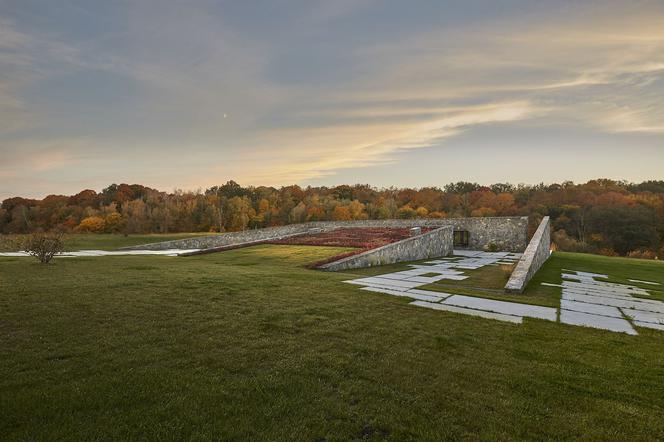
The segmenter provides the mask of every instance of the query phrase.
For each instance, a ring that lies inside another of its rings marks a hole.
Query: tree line
[[[334,187],[302,187],[295,185],[280,187],[244,187],[233,181],[201,191],[184,191],[164,192],[136,184],[112,184],[100,192],[85,190],[73,196],[50,195],[41,200],[16,197],[5,199],[0,207],[0,233],[12,234],[46,231],[112,233],[224,232],[322,220],[401,219],[528,215],[533,230],[545,215],[551,216],[554,245],[562,250],[653,258],[664,256],[664,181],[646,181],[639,184],[605,179],[599,179],[580,184],[565,182],[559,184],[517,185],[502,183],[485,186],[468,182],[451,183],[443,187],[407,188],[377,188],[367,185],[342,185]]]

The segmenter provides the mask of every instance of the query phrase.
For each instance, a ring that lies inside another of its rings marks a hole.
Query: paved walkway
[[[664,330],[664,302],[641,298],[650,296],[646,290],[635,286],[611,283],[597,280],[608,276],[564,269],[562,284],[543,284],[562,288],[561,308],[547,307],[511,302],[493,300],[474,296],[458,295],[419,289],[420,286],[443,280],[461,280],[469,278],[463,271],[490,265],[513,264],[522,254],[501,252],[454,251],[456,256],[427,262],[423,265],[410,265],[411,269],[382,275],[351,280],[345,282],[363,286],[362,290],[410,298],[412,305],[521,324],[525,316],[573,325],[584,326],[636,335],[635,326]],[[633,281],[658,286],[650,281]]]
[[[138,255],[154,255],[177,256],[182,253],[197,251],[198,249],[185,250],[183,249],[172,249],[168,250],[126,250],[116,251],[94,250],[83,250],[79,251],[65,252],[55,255],[56,258],[65,257],[84,257],[107,256]],[[22,257],[31,256],[26,252],[5,252],[0,253],[0,257]]]

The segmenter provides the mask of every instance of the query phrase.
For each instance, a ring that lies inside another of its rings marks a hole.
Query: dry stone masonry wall
[[[469,231],[469,249],[481,250],[493,245],[498,250],[513,252],[521,252],[526,248],[528,221],[527,217],[479,217],[475,218],[459,218],[404,220],[392,219],[384,220],[326,221],[305,223],[228,233],[209,236],[194,237],[180,240],[162,242],[123,248],[127,250],[202,249],[233,245],[271,239],[278,239],[298,233],[313,233],[341,228],[381,227],[389,228],[436,227],[450,226],[455,230]]]
[[[453,251],[453,228],[449,226],[444,226],[424,234],[412,237],[333,262],[319,267],[321,269],[331,271],[337,271],[390,264],[401,262],[441,257],[451,255]]]
[[[523,293],[529,281],[550,256],[550,220],[547,215],[542,220],[539,226],[523,254],[505,287],[505,291],[509,293]]]

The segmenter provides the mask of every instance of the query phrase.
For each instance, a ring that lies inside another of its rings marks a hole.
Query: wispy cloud
[[[451,20],[440,26],[420,16],[423,26],[409,26],[392,32],[375,19],[392,7],[376,2],[327,2],[324,7],[308,4],[298,8],[274,8],[277,17],[256,17],[251,6],[217,7],[209,3],[169,4],[148,1],[125,4],[117,18],[108,17],[104,32],[86,40],[70,33],[17,25],[18,18],[0,20],[0,155],[43,175],[61,167],[76,173],[75,154],[43,140],[83,141],[87,148],[105,159],[126,156],[145,170],[157,165],[179,175],[181,182],[205,185],[230,177],[256,184],[282,184],[331,176],[343,169],[368,167],[397,161],[405,151],[437,146],[440,150],[457,135],[490,125],[508,127],[569,125],[589,131],[656,136],[664,132],[664,10],[649,2],[638,8],[619,2],[608,2],[604,7],[577,5],[565,9],[549,7],[541,14],[519,11],[496,18],[490,15],[474,20]],[[171,187],[173,180],[155,175],[152,184]],[[176,171],[167,164],[183,164],[183,155],[197,159]],[[39,152],[40,161],[27,162],[27,152]],[[410,5],[403,5],[411,19],[419,13]],[[125,176],[126,168],[119,167],[109,175]],[[66,29],[76,31],[76,22]]]

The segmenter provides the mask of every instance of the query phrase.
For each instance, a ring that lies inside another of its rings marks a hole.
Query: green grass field
[[[664,438],[664,332],[642,329],[634,336],[529,319],[518,325],[409,306],[406,299],[368,292],[340,281],[357,276],[307,270],[305,264],[345,250],[327,247],[261,246],[187,258],[152,256],[62,258],[44,266],[29,258],[0,258],[0,440],[328,440],[551,440],[655,440]],[[608,273],[618,281],[628,278],[664,282],[664,264],[656,262],[556,253],[529,287],[523,300],[555,299],[559,289],[539,286],[540,281],[560,282],[560,268]]]

